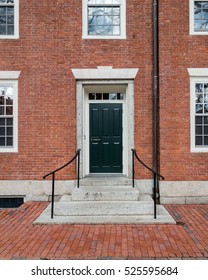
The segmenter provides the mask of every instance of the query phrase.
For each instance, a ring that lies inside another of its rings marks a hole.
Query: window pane
[[[208,137],[206,135],[204,138],[204,145],[208,145]]]
[[[8,135],[12,136],[13,134],[13,128],[11,127],[7,127],[7,135],[10,136]]]
[[[94,13],[97,17],[99,14],[100,16],[104,16],[105,14],[105,8],[103,7],[96,7],[98,8],[94,8]]]
[[[97,93],[96,96],[96,100],[101,100],[102,98],[102,94],[101,93]]]
[[[208,124],[208,117],[204,117],[204,124]]]
[[[202,124],[202,117],[197,116],[196,118],[195,116],[195,120],[196,124]]]
[[[11,106],[6,106],[6,115],[13,115],[13,107]]]
[[[204,18],[201,22],[201,29],[203,29],[207,30],[208,28],[208,20],[204,20]]]
[[[4,115],[4,107],[2,106],[0,106],[0,115]]]
[[[113,34],[115,35],[119,35],[120,33],[120,26],[114,26],[113,29]]]
[[[195,8],[194,13],[194,18],[197,19],[201,19],[201,13],[200,12],[201,10],[197,8]]]
[[[12,106],[13,104],[13,99],[11,98],[6,98],[6,105],[8,105]]]
[[[2,96],[0,96],[0,106],[3,105],[4,105],[4,97]],[[0,92],[0,94],[1,94],[1,93]]]
[[[7,10],[7,14],[10,15],[14,15],[14,7],[8,7]]]
[[[12,15],[10,16],[8,16],[7,20],[8,24],[12,24],[13,26],[14,22],[14,16]]]
[[[196,132],[195,130],[196,135],[202,135],[202,126],[196,126]]]
[[[13,25],[9,25],[7,31],[8,29],[7,34],[10,35],[14,35],[14,26]]]
[[[0,7],[0,15],[5,15],[6,13],[6,7],[2,7],[4,6]]]
[[[196,103],[203,103],[203,95],[201,94],[196,94],[196,99],[195,97]]]
[[[109,99],[112,100],[116,100],[117,98],[117,94],[115,93],[110,93],[109,95]]]
[[[5,15],[0,15],[0,24],[6,24],[6,15],[4,16]]]
[[[91,93],[89,95],[89,100],[94,100],[95,98],[95,94]]]
[[[203,105],[197,104],[196,107],[196,114],[200,114],[203,113]]]
[[[200,136],[196,136],[196,145],[202,145],[202,137]]]
[[[109,98],[109,94],[108,93],[104,93],[103,96],[103,97],[104,100],[108,100]]]
[[[207,114],[208,112],[208,104],[205,104],[204,107],[204,113]]]
[[[13,138],[11,137],[7,137],[7,146],[13,146]]]
[[[113,25],[113,17],[111,17],[107,15],[104,17],[104,24],[107,25]]]
[[[206,82],[204,85],[204,92],[207,93],[208,93],[208,84]]]
[[[6,25],[0,25],[0,35],[6,35]]]
[[[123,94],[119,93],[117,95],[117,99],[119,100],[123,100]]]
[[[116,16],[113,16],[113,24],[115,25],[119,25],[120,23],[120,17]]]
[[[0,118],[0,126],[4,126],[5,124],[5,118]]]
[[[204,134],[207,135],[208,135],[208,126],[205,126],[204,129]]]
[[[5,127],[0,127],[0,136],[5,136]]]
[[[203,93],[203,83],[196,83],[195,86],[195,92],[198,93]]]
[[[5,146],[5,137],[0,137],[0,146]]]

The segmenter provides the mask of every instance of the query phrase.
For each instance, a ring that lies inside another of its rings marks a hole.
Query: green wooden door
[[[122,173],[122,104],[90,104],[90,173]]]

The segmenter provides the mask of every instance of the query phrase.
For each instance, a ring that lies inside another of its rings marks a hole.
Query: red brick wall
[[[1,169],[0,180],[7,180],[39,180],[45,174],[69,160],[74,154],[76,150],[76,82],[71,72],[71,68],[94,68],[98,66],[112,66],[116,68],[139,68],[139,72],[135,81],[135,147],[138,153],[147,164],[152,165],[152,73],[152,0],[141,1],[135,0],[127,1],[127,40],[82,40],[82,0],[59,0],[32,1],[20,0],[20,40],[0,40],[0,71],[13,70],[21,71],[19,82],[19,104],[18,117],[19,131],[18,144],[19,150],[18,154],[8,153],[0,153]],[[160,142],[160,170],[167,180],[204,180],[208,161],[206,154],[190,154],[190,102],[189,79],[187,68],[192,67],[207,67],[205,57],[207,50],[207,36],[189,36],[189,1],[169,1],[161,0],[159,8],[160,28]],[[73,166],[60,174],[59,179],[73,179],[76,173]],[[137,171],[137,178],[152,178],[151,174],[138,164]]]
[[[39,180],[47,172],[59,166],[73,156],[76,149],[75,90],[76,83],[70,69],[75,68],[94,68],[100,65],[108,65],[117,68],[139,67],[139,74],[135,82],[135,146],[141,156],[150,165],[152,161],[152,118],[151,114],[152,106],[151,102],[152,90],[151,67],[152,51],[152,34],[151,1],[127,1],[127,40],[82,40],[82,0],[59,1],[55,0],[35,1],[20,0],[20,40],[0,40],[0,47],[1,58],[0,65],[0,70],[21,70],[19,81],[19,109],[18,113],[19,135],[19,150],[18,154],[6,153],[0,153],[1,167],[0,179]],[[69,170],[61,172],[60,180],[74,178],[74,167],[71,167],[71,175],[67,174]],[[148,172],[141,170],[139,176],[144,177],[149,176]]]
[[[207,180],[207,173],[208,159],[206,153],[190,153],[190,82],[187,68],[207,68],[207,62],[205,58],[208,54],[207,49],[208,43],[207,36],[197,36],[189,35],[189,0],[183,1],[178,0],[174,1],[168,1],[162,0],[160,4],[159,14],[160,18],[160,105],[160,169],[166,180]]]

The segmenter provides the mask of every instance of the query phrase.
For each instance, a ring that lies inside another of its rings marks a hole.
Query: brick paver
[[[177,221],[177,225],[70,225],[34,225],[33,222],[40,213],[47,207],[48,203],[44,202],[28,202],[17,209],[0,210],[0,259],[157,259],[186,258],[208,259],[208,205],[166,205],[167,209]]]

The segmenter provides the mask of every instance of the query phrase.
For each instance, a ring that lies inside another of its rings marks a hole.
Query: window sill
[[[126,39],[126,35],[118,36],[107,36],[109,35],[103,36],[104,35],[100,36],[96,36],[92,35],[93,36],[88,35],[84,35],[83,34],[82,39],[95,40],[104,40],[102,39],[107,40],[124,40]]]
[[[200,148],[192,147],[191,150],[192,153],[208,153],[208,147],[202,147]]]
[[[3,149],[0,149],[0,153],[18,153],[18,149],[16,148],[10,148],[6,149],[7,148]]]
[[[19,35],[8,36],[4,35],[0,35],[0,41],[1,39],[4,40],[15,40],[19,39]]]
[[[198,35],[202,36],[200,35],[204,36],[202,35],[208,35],[208,31],[202,32],[198,31],[200,32],[190,31],[190,35],[197,36]]]

